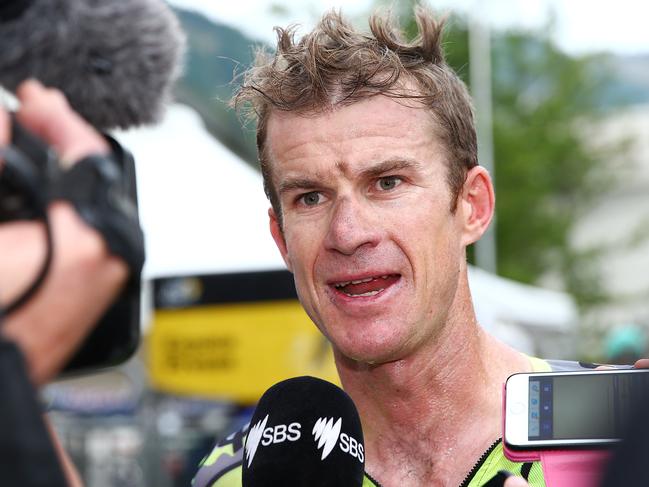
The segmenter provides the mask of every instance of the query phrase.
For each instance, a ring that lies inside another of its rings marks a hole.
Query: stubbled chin
[[[375,368],[401,360],[402,359],[393,353],[382,353],[376,350],[366,350],[362,351],[356,350],[350,350],[347,354],[340,350],[339,349],[336,358],[337,362],[344,367],[355,369],[370,368]]]
[[[340,356],[336,358],[361,364],[373,365],[390,362],[401,359],[400,351],[402,351],[405,340],[396,333],[394,329],[378,328],[378,329],[370,327],[362,330],[358,329],[351,333],[348,332],[341,336],[336,333],[334,329],[330,339],[334,345],[334,352]]]

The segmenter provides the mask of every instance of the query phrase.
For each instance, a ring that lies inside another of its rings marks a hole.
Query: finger
[[[35,80],[27,80],[18,87],[16,93],[22,104],[17,116],[20,123],[54,147],[61,159],[75,161],[93,153],[107,153],[109,149],[105,140],[81,117],[72,110],[64,96],[59,90],[47,88]]]
[[[2,149],[4,147],[9,143],[10,137],[10,128],[9,115],[4,109],[0,108],[0,172],[4,164]]]
[[[57,90],[45,88],[39,81],[32,79],[25,81],[18,86],[16,94],[21,103],[17,116],[21,122],[34,133],[44,139],[51,143],[51,139],[61,138],[56,136],[57,132],[60,128],[60,124],[54,124],[50,121],[63,118],[69,118],[68,112],[70,111],[67,101],[61,92]]]
[[[616,370],[620,368],[612,365],[599,365],[593,370]]]
[[[644,359],[640,359],[634,363],[634,368],[642,369],[646,369],[649,368],[649,358],[642,358]]]
[[[505,481],[504,486],[505,487],[529,487],[529,485],[527,481],[521,477],[511,476]]]
[[[9,143],[10,139],[10,124],[9,115],[7,111],[0,107],[0,147],[4,147]]]

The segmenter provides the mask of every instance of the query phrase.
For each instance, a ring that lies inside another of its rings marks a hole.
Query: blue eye
[[[377,182],[378,189],[385,191],[393,189],[399,185],[402,181],[400,177],[396,176],[388,176],[380,178]]]
[[[321,198],[320,193],[313,191],[315,192],[310,192],[305,194],[300,197],[300,200],[307,206],[314,206],[321,202],[320,201]]]

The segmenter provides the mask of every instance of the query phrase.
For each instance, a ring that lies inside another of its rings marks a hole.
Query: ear
[[[268,209],[270,231],[273,238],[289,271],[293,273],[292,267],[288,253],[283,231],[280,224],[277,216],[272,208]]]
[[[486,231],[492,219],[495,209],[495,198],[493,185],[488,172],[484,167],[477,166],[468,171],[467,176],[461,193],[459,210],[462,211],[463,221],[463,244],[466,246],[476,242]]]

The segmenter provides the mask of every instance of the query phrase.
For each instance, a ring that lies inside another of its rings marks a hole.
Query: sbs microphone
[[[173,12],[163,0],[0,0],[0,85],[12,91],[26,78],[36,78],[47,86],[58,88],[66,95],[71,106],[99,130],[122,129],[158,121],[165,103],[170,98],[170,90],[180,72],[180,66],[185,44],[185,37]]]
[[[252,417],[244,448],[242,480],[243,487],[312,487],[323,486],[359,487],[363,484],[365,456],[361,423],[354,403],[343,390],[331,383],[313,377],[303,376],[282,381],[268,389],[261,398]]]

